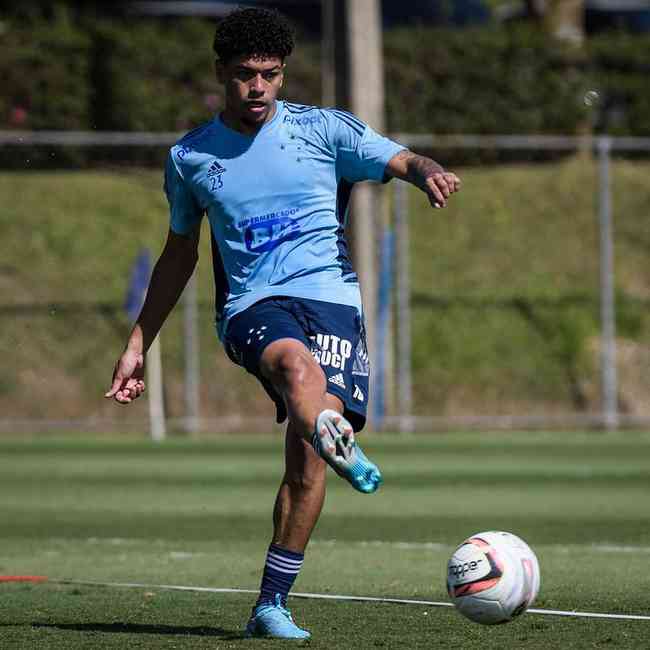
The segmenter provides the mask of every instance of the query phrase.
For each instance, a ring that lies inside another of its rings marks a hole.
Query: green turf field
[[[542,588],[537,608],[649,614],[647,568],[650,557],[650,434],[566,434],[525,433],[371,437],[365,445],[384,469],[386,484],[375,496],[358,495],[332,474],[326,506],[295,591],[446,601],[444,584],[446,561],[455,544],[470,534],[487,529],[505,529],[520,535],[536,550],[541,564]],[[281,469],[280,439],[234,437],[208,441],[173,441],[157,446],[145,441],[89,440],[17,440],[0,442],[0,574],[42,574],[51,578],[256,589],[270,530],[271,509]],[[191,648],[286,647],[286,643],[241,639],[252,596],[53,584],[0,584],[0,648]],[[420,606],[292,600],[295,619],[314,633],[309,648],[647,648],[650,644],[650,621],[617,621],[559,618],[529,614],[509,625],[489,628],[467,622],[450,609]]]

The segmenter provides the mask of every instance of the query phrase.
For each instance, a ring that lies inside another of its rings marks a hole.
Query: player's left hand
[[[446,207],[448,198],[454,193],[459,192],[461,185],[461,181],[456,174],[449,172],[435,172],[426,178],[425,185],[423,189],[427,195],[433,208],[442,208]]]

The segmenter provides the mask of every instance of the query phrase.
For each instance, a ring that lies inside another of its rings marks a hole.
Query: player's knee
[[[296,390],[320,380],[322,372],[313,359],[308,351],[289,351],[281,355],[276,359],[273,370],[273,373],[279,381],[291,391]]]

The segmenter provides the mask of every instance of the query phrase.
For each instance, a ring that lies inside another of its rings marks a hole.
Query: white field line
[[[360,547],[385,547],[406,550],[443,550],[455,548],[453,546],[435,542],[418,542],[396,541],[370,540],[348,541],[342,542],[335,539],[320,540],[316,539],[310,541],[310,545],[334,546],[343,544],[347,547],[353,546]]]
[[[650,553],[650,547],[644,546],[631,546],[625,545],[603,544],[594,544],[585,548],[600,552],[607,553]]]
[[[629,554],[633,553],[650,554],[650,546],[619,545],[607,543],[591,543],[593,544],[545,545],[535,545],[535,549],[556,551],[563,553],[589,551],[601,553],[614,553]],[[374,547],[384,547],[405,550],[431,550],[436,551],[451,550],[456,547],[453,545],[434,542],[418,542],[371,540],[363,540],[359,541],[345,541],[345,546]],[[310,545],[318,545],[333,546],[343,543],[335,539],[316,540],[311,540]]]
[[[555,551],[562,553],[589,551],[601,553],[642,554],[650,554],[650,546],[641,546],[618,544],[602,542],[587,544],[551,545],[534,545],[535,549]],[[400,550],[424,550],[439,551],[452,550],[456,546],[438,542],[422,542],[371,540],[359,540],[357,541],[345,541],[345,547],[379,547],[392,548]],[[91,537],[85,541],[90,544],[104,544],[112,546],[133,545],[140,545],[143,541],[138,538],[103,538]],[[335,539],[312,539],[309,545],[333,546],[340,545],[342,541]],[[200,552],[171,551],[170,556],[178,558],[205,554]],[[67,538],[53,538],[52,541],[67,543]],[[154,544],[162,546],[167,543],[163,540],[154,540]]]
[[[174,585],[160,585],[137,583],[115,583],[75,580],[61,580],[51,579],[50,582],[59,584],[130,588],[162,589],[184,591],[211,593],[236,593],[257,594],[258,590],[231,588],[217,588]],[[376,597],[327,594],[301,593],[292,592],[290,596],[299,598],[310,599],[387,603],[441,607],[453,607],[452,603],[446,602]],[[595,618],[625,620],[639,620],[650,621],[650,616],[589,612],[537,609],[532,608],[526,611],[532,614],[572,617]]]

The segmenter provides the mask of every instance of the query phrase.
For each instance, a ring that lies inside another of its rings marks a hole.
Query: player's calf
[[[378,467],[367,458],[356,442],[353,429],[349,422],[339,413],[331,409],[325,409],[318,416],[315,431],[312,438],[312,445],[317,453],[327,462],[338,475],[344,478],[357,490],[364,493],[371,493],[377,490],[382,481],[382,477]]]

